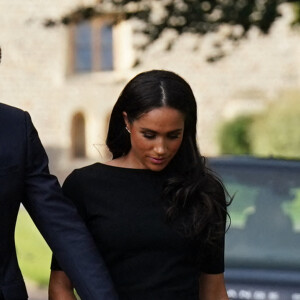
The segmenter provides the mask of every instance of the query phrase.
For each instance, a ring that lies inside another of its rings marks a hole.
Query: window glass
[[[112,70],[113,68],[113,40],[112,25],[108,24],[104,24],[100,29],[100,33],[101,37],[100,39],[101,43],[100,47],[101,61],[101,70]]]
[[[77,25],[75,32],[75,69],[77,72],[81,72],[90,71],[92,68],[92,43],[91,39],[92,33],[90,23],[86,22],[84,22]]]
[[[230,194],[234,196],[234,200],[229,208],[229,212],[231,217],[231,226],[226,236],[226,262],[227,266],[268,268],[299,269],[300,263],[300,169],[271,166],[252,167],[248,165],[232,166],[220,166],[215,168],[222,178]]]

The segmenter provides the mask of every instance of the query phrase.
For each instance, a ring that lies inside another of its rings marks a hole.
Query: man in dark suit
[[[28,297],[23,279],[17,261],[14,238],[14,231],[20,203],[24,205],[36,225],[51,248],[62,267],[71,279],[82,300],[113,300],[117,299],[110,277],[91,237],[71,202],[63,196],[56,177],[49,174],[47,156],[28,113],[16,108],[0,103],[0,299],[11,300],[24,300]]]

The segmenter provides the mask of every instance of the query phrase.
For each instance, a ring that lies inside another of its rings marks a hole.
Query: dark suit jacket
[[[52,249],[57,259],[72,281],[79,294],[83,300],[93,299],[97,300],[117,299],[109,275],[89,234],[71,202],[63,197],[57,178],[49,174],[47,156],[36,131],[27,112],[0,103],[0,295],[6,300],[16,300],[27,299],[27,294],[23,279],[17,262],[14,238],[14,231],[20,203],[24,205],[33,220],[45,239]]]

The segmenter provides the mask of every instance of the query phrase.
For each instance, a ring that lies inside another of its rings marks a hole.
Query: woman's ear
[[[122,113],[124,119],[125,125],[125,126],[129,128],[129,125],[130,123],[128,119],[127,113],[124,111]]]
[[[125,124],[125,128],[130,135],[131,133],[131,128],[130,123],[128,119],[127,113],[126,112],[122,112],[122,113],[124,120]]]

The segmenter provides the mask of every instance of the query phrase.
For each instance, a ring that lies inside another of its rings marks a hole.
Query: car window
[[[221,176],[229,193],[235,197],[229,209],[229,213],[231,217],[231,226],[226,236],[226,267],[240,267],[294,269],[300,269],[300,169],[292,168],[273,167],[230,166],[217,167],[217,171]]]

